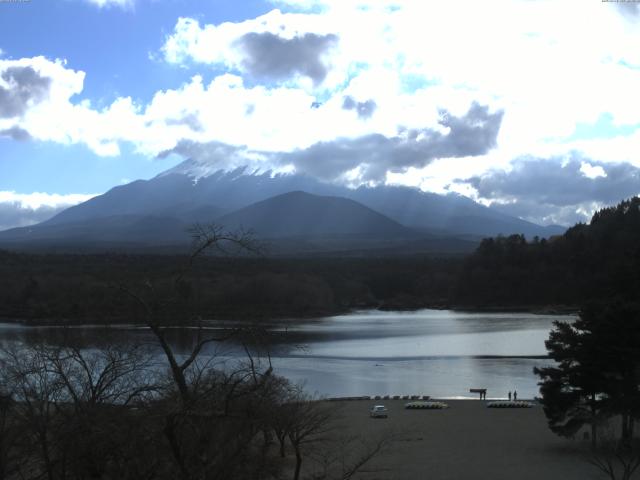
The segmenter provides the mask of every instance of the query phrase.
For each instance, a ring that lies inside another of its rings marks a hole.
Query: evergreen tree
[[[623,442],[628,442],[633,436],[634,419],[640,415],[640,305],[633,303],[615,302],[609,305],[593,303],[582,310],[579,318],[573,324],[557,322],[546,344],[550,356],[557,366],[533,369],[541,377],[540,388],[542,402],[551,430],[562,436],[572,436],[587,423],[591,426],[593,446],[596,442],[596,426],[604,419],[618,414],[622,421],[621,435]]]

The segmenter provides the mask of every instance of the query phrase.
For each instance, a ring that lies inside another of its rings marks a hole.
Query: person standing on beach
[[[508,394],[508,400],[511,401],[512,397],[511,391],[509,391]]]
[[[516,401],[517,399],[517,392],[518,391],[514,390],[513,395],[513,400]]]

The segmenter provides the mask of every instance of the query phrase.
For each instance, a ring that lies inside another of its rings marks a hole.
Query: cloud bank
[[[491,113],[486,105],[472,104],[468,112],[459,118],[443,111],[439,129],[404,129],[393,136],[373,134],[350,138],[338,138],[330,141],[314,143],[308,147],[288,152],[277,152],[255,151],[218,142],[200,143],[183,140],[174,148],[161,153],[162,157],[173,153],[208,165],[213,169],[223,168],[232,169],[245,165],[264,170],[268,169],[293,170],[325,180],[357,181],[379,183],[385,181],[388,172],[404,172],[411,168],[421,168],[437,158],[448,158],[471,157],[485,154],[495,146],[503,115],[502,111]]]
[[[624,163],[603,163],[575,156],[570,158],[522,158],[515,161],[510,170],[492,170],[482,175],[468,178],[459,181],[471,185],[477,192],[480,199],[491,202],[507,213],[542,223],[554,223],[566,225],[588,221],[595,210],[604,206],[614,204],[626,198],[640,194],[640,168]]]
[[[63,210],[71,206],[85,201],[96,195],[73,194],[67,195],[53,195],[44,193],[20,194],[10,191],[0,191],[0,230],[4,230],[12,228],[29,226],[47,220]]]

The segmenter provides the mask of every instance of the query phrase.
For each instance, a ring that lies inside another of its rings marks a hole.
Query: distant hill
[[[414,231],[357,202],[346,198],[313,195],[305,192],[288,192],[248,206],[217,218],[215,222],[229,231],[248,230],[267,246],[267,254],[297,254],[332,253],[350,256],[363,254],[390,255],[432,252],[447,253],[469,253],[477,246],[476,242],[452,238],[435,237]],[[134,215],[129,214],[62,222],[46,222],[40,225],[0,232],[0,245],[26,250],[71,251],[91,252],[107,249],[156,252],[184,251],[191,239],[187,232],[192,223],[168,216]],[[205,213],[215,214],[216,210],[207,208]],[[194,217],[199,213],[196,208]]]
[[[298,191],[282,194],[254,204],[218,218],[217,222],[232,231],[242,227],[254,230],[258,236],[268,238],[297,237],[321,237],[340,236],[414,239],[420,236],[416,232],[353,200],[337,197],[313,195],[305,192]]]
[[[150,245],[167,245],[184,244],[188,238],[186,234],[188,224],[171,217],[164,217],[133,215],[115,215],[107,217],[102,217],[65,223],[44,223],[36,226],[17,228],[0,232],[0,244],[14,246],[79,245],[121,246]]]
[[[345,196],[358,201],[409,227],[440,234],[471,236],[479,238],[501,234],[506,235],[517,233],[531,238],[535,236],[546,237],[563,233],[567,229],[559,226],[541,226],[503,213],[494,209],[483,206],[464,196],[452,194],[448,195],[440,195],[413,188],[396,186],[385,186],[381,187],[362,187],[348,192]]]

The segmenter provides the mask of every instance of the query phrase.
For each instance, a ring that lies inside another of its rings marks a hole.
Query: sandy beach
[[[495,409],[486,407],[486,401],[472,400],[445,400],[450,408],[443,410],[405,410],[403,400],[364,401],[338,401],[341,413],[339,423],[346,434],[369,438],[396,432],[399,438],[384,454],[380,455],[369,465],[368,472],[358,475],[359,479],[418,479],[441,480],[488,479],[523,480],[584,480],[605,478],[586,461],[588,442],[581,440],[566,440],[555,435],[548,429],[542,408],[538,405],[529,409]],[[367,411],[373,404],[384,404],[389,411],[388,419],[371,419]]]

